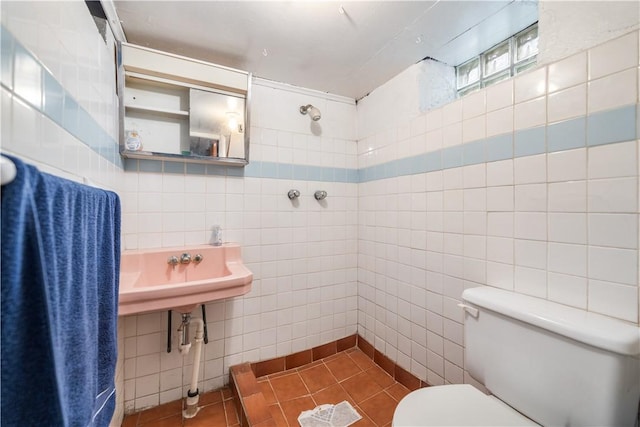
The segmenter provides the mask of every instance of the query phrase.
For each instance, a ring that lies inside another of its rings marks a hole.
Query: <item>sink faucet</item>
[[[189,264],[191,261],[191,255],[188,253],[183,253],[180,258],[180,263],[183,264]]]

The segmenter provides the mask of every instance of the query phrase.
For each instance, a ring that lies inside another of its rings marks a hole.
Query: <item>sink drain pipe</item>
[[[187,335],[188,333],[188,325],[192,322],[196,324],[196,331],[194,341],[194,358],[193,362],[191,383],[187,394],[186,405],[183,411],[183,418],[191,418],[195,417],[200,408],[198,408],[199,396],[198,381],[200,362],[202,350],[202,344],[204,340],[204,323],[201,319],[188,317],[185,325],[185,316],[183,314],[183,323],[179,329],[187,328]],[[185,343],[184,339],[180,346],[180,351],[183,356],[188,354],[191,347],[191,342]]]

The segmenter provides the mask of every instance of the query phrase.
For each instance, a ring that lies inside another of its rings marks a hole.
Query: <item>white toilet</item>
[[[392,426],[613,426],[617,427],[637,425],[640,396],[640,328],[625,322],[540,299],[489,287],[467,289],[463,294],[465,315],[465,366],[468,373],[494,394],[489,396],[470,385],[448,385],[423,388],[410,393],[399,402],[394,414]]]

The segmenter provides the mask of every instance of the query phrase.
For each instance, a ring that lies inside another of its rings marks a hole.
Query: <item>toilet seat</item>
[[[540,426],[495,397],[486,395],[471,385],[463,384],[428,387],[411,392],[400,401],[394,413],[392,427],[425,426]]]

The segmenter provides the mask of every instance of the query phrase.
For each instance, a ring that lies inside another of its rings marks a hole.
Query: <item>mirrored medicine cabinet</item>
[[[124,158],[166,160],[235,166],[243,166],[249,163],[249,151],[250,131],[249,110],[251,87],[251,74],[246,72],[122,42],[118,50],[118,91],[120,107],[120,153]]]

